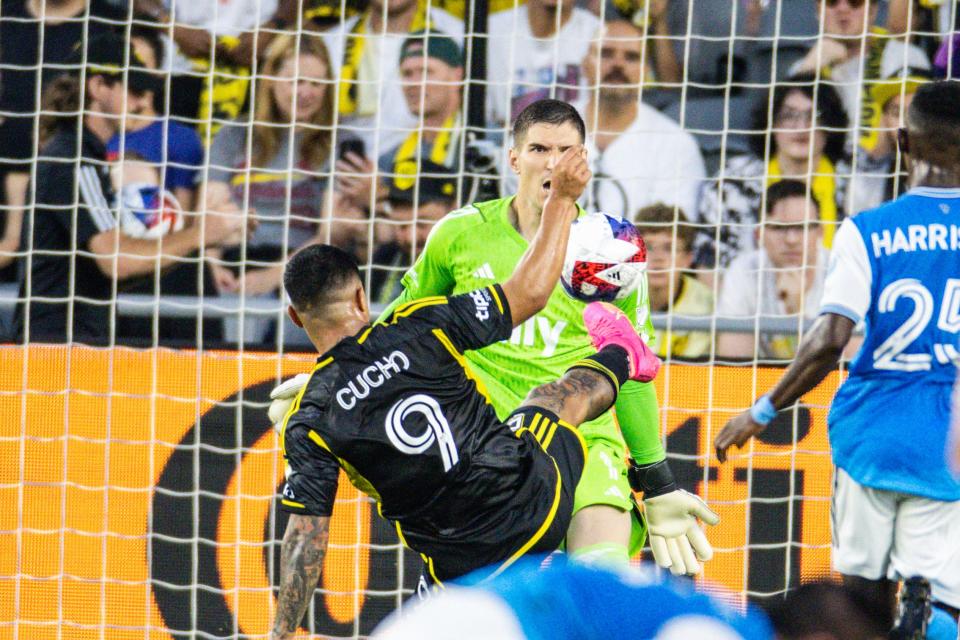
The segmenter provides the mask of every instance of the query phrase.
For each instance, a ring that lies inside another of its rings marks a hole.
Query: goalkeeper
[[[575,497],[574,514],[566,541],[568,553],[585,561],[623,565],[644,544],[643,522],[635,511],[631,489],[643,493],[651,546],[657,563],[677,574],[697,574],[701,569],[684,534],[703,503],[698,498],[678,489],[668,466],[660,439],[657,402],[653,383],[632,382],[624,386],[616,403],[619,431],[611,411],[580,427],[588,446],[588,460]],[[403,279],[404,290],[393,306],[425,296],[462,293],[510,274],[538,228],[554,165],[566,148],[584,143],[585,123],[571,105],[557,100],[540,100],[520,112],[513,126],[509,163],[519,180],[516,196],[474,204],[449,214],[435,226],[419,259]],[[486,386],[499,416],[505,417],[533,387],[555,378],[592,349],[581,319],[584,305],[556,287],[546,308],[515,330],[510,340],[465,354],[471,367]],[[616,303],[649,339],[652,334],[645,278],[639,291]],[[626,448],[633,461],[624,460]]]
[[[584,475],[577,489],[572,520],[565,546],[573,557],[592,562],[623,565],[643,544],[645,532],[630,489],[643,493],[651,546],[657,563],[677,574],[695,574],[701,571],[685,533],[697,524],[693,512],[702,507],[712,525],[718,520],[698,498],[678,489],[669,469],[659,435],[659,421],[654,385],[634,382],[625,385],[616,403],[619,431],[611,411],[580,427],[589,451]],[[425,296],[459,294],[483,287],[512,273],[538,227],[551,184],[550,177],[563,150],[584,143],[585,123],[573,107],[557,100],[540,100],[523,110],[514,122],[510,166],[519,177],[518,193],[512,197],[474,204],[448,214],[434,227],[418,260],[402,281],[405,290],[382,317],[398,305]],[[498,415],[504,420],[533,387],[559,377],[568,367],[591,352],[590,342],[581,319],[584,304],[567,296],[558,285],[543,310],[515,329],[510,339],[465,354],[471,369],[486,387]],[[617,303],[649,339],[651,332],[645,279],[638,292]],[[712,552],[708,545],[699,559],[708,560]],[[624,459],[628,447],[633,462]]]

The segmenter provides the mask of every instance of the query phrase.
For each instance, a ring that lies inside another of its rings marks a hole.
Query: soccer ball
[[[163,236],[172,231],[180,231],[184,226],[184,218],[182,210],[176,198],[172,193],[157,186],[144,183],[132,183],[123,186],[118,193],[118,207],[121,230],[126,236],[142,239],[155,239]]]
[[[566,256],[561,275],[561,282],[564,289],[571,297],[586,302],[619,300],[631,294],[638,286],[646,267],[646,247],[637,229],[628,221],[620,217],[602,213],[591,213],[581,217],[572,224]]]

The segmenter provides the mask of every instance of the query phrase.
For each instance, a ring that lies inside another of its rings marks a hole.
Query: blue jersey
[[[685,624],[686,637],[738,637],[751,640],[772,639],[772,631],[765,617],[750,607],[745,616],[725,607],[706,595],[694,591],[692,584],[667,577],[663,581],[645,569],[627,569],[617,572],[571,563],[559,557],[546,569],[539,569],[539,559],[535,558],[523,562],[501,575],[476,585],[504,600],[513,612],[528,640],[572,640],[578,638],[602,638],[606,640],[654,638],[671,626]]]
[[[173,121],[163,122],[157,121],[141,129],[125,132],[122,140],[120,134],[114,135],[107,145],[107,160],[114,161],[120,159],[121,141],[124,146],[124,155],[137,155],[141,160],[165,166],[165,188],[172,191],[177,188],[194,188],[197,173],[203,162],[204,152],[199,136],[194,129]]]
[[[858,482],[869,487],[949,501],[960,500],[960,484],[950,475],[944,456],[950,421],[950,394],[960,360],[960,189],[916,188],[896,200],[845,221],[837,233],[825,286],[822,311],[844,315],[865,325],[864,344],[850,366],[849,377],[837,393],[827,420],[834,462]]]

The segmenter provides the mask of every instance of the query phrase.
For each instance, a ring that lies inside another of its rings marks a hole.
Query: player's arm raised
[[[540,225],[532,241],[508,280],[501,285],[511,311],[513,325],[517,326],[544,308],[558,281],[566,251],[571,225],[578,215],[576,203],[592,175],[588,167],[585,148],[581,145],[568,148],[562,155],[550,173],[550,192],[544,204]]]
[[[278,640],[292,637],[298,628],[319,580],[328,543],[330,517],[292,514],[288,522],[281,549],[281,574],[278,597],[278,606],[275,617],[272,638]]]

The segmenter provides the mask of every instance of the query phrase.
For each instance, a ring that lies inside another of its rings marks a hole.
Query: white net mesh
[[[833,375],[732,463],[721,467],[711,455],[711,441],[724,422],[772,385],[818,307],[828,251],[839,221],[903,192],[904,184],[894,136],[915,86],[937,73],[955,76],[957,3],[799,0],[588,2],[469,3],[231,0],[156,1],[3,0],[0,11],[0,206],[6,222],[0,239],[1,325],[11,345],[0,347],[0,634],[4,637],[254,637],[267,635],[275,603],[279,546],[286,517],[275,506],[284,468],[265,411],[270,386],[311,366],[307,337],[288,320],[280,289],[283,264],[296,249],[316,240],[336,244],[356,254],[375,310],[395,298],[434,221],[464,203],[513,193],[519,185],[507,159],[511,121],[526,105],[546,96],[568,101],[584,115],[594,176],[583,204],[637,220],[648,243],[651,305],[665,366],[657,384],[663,437],[677,478],[721,513],[723,523],[707,533],[717,552],[706,578],[745,598],[778,595],[801,580],[829,575],[829,459],[824,417],[841,375]],[[342,481],[322,583],[305,620],[308,630],[328,637],[362,637],[411,594],[421,567],[367,500]]]

